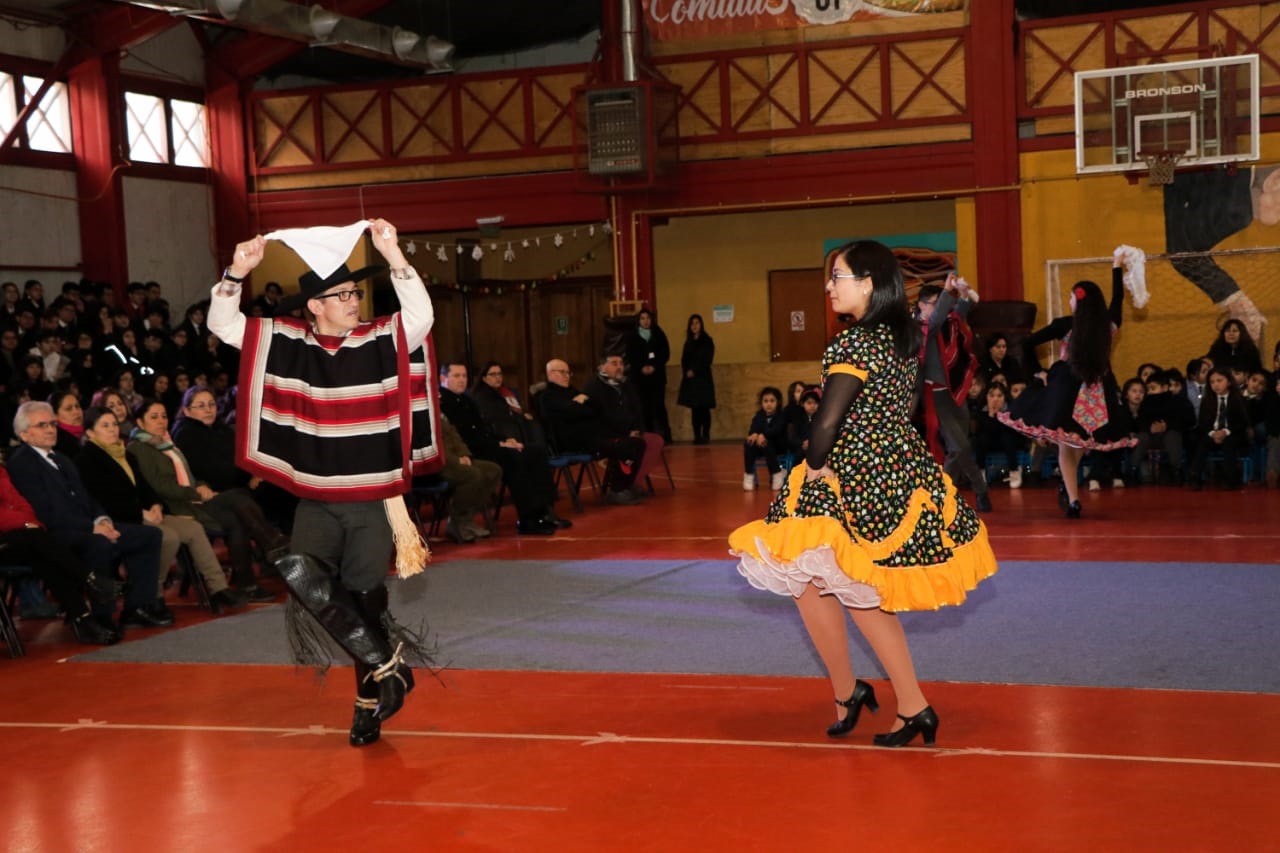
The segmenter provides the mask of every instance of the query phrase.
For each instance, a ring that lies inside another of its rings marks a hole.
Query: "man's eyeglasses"
[[[54,427],[56,426],[56,421],[43,421],[33,422],[30,424],[30,428],[39,429],[44,429]]]
[[[364,289],[358,289],[347,290],[311,297],[314,299],[321,300],[331,298],[335,298],[344,303],[349,301],[353,296],[357,301],[362,300],[365,294]]]
[[[487,377],[501,377],[504,373],[500,370],[491,370],[484,375]]]
[[[567,369],[552,369],[547,372],[552,373],[561,373],[572,376],[572,371]]]

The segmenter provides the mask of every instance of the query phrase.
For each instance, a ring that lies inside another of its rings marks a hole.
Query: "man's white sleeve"
[[[211,294],[211,302],[207,320],[209,328],[220,340],[229,345],[238,348],[242,347],[245,325],[245,316],[240,310],[240,288],[235,288],[234,292],[226,293],[221,282],[213,287]]]
[[[421,347],[434,324],[434,309],[421,278],[413,267],[408,267],[411,276],[405,279],[399,278],[393,272],[391,280],[399,301],[401,319],[410,350]],[[241,331],[243,328],[243,319],[241,319]],[[212,328],[212,311],[210,323]]]

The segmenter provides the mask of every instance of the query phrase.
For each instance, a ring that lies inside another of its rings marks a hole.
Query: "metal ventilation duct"
[[[233,26],[242,29],[297,41],[316,47],[325,47],[384,60],[398,65],[442,71],[453,70],[449,64],[454,51],[453,44],[432,36],[423,37],[416,33],[337,14],[318,5],[306,6],[282,0],[122,0],[129,4]]]

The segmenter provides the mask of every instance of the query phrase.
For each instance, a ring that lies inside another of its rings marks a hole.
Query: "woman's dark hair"
[[[1127,403],[1128,392],[1131,387],[1138,386],[1142,388],[1145,396],[1145,384],[1142,380],[1135,376],[1126,381],[1123,386],[1121,393],[1121,400]]]
[[[502,368],[502,363],[495,361],[486,361],[477,373],[474,381],[472,387],[477,388],[484,383],[484,377],[494,367]]]
[[[1215,365],[1225,358],[1230,358],[1234,363],[1251,364],[1256,361],[1260,363],[1260,354],[1256,343],[1245,326],[1240,320],[1233,318],[1223,323],[1218,335],[1210,349],[1209,355],[1215,358]],[[1234,327],[1240,332],[1238,341],[1234,346],[1225,342],[1225,335],[1228,329]]]
[[[1223,368],[1213,368],[1209,372],[1206,378],[1206,386],[1210,388],[1205,394],[1212,393],[1209,383],[1214,375],[1219,375],[1223,377],[1227,380],[1228,389],[1227,393],[1230,400],[1241,395],[1238,387],[1234,381],[1229,369]]]
[[[863,240],[850,243],[836,251],[837,256],[843,259],[851,272],[857,276],[871,279],[872,288],[866,312],[856,325],[867,326],[884,325],[888,327],[893,337],[896,355],[899,359],[918,358],[922,341],[922,332],[918,320],[913,317],[907,302],[900,266],[892,251],[886,246],[876,241]]]
[[[114,396],[118,398],[123,402],[123,398],[117,388],[113,387],[103,387],[94,393],[90,401],[90,407],[106,407],[106,401],[109,397]]]
[[[758,393],[758,403],[762,404],[764,396],[771,395],[777,400],[780,407],[783,405],[783,398],[781,390],[773,386],[766,386]]]
[[[135,423],[142,420],[148,410],[153,406],[159,405],[163,409],[163,403],[152,397],[143,397],[138,404],[136,404],[130,414]]]
[[[1008,339],[1006,335],[1002,333],[994,333],[986,341],[985,347],[989,360],[991,357],[991,350],[1000,342],[1004,342],[1007,349],[1008,345]],[[1008,352],[1005,356],[1008,357]]]
[[[705,322],[700,314],[690,314],[687,322],[686,335],[687,340],[695,337],[692,330],[693,319],[699,320],[699,336],[707,336]]]
[[[73,397],[79,402],[79,398],[77,394],[65,388],[54,391],[49,397],[47,401],[53,410],[56,416],[63,401],[68,397]]]
[[[105,415],[110,415],[115,418],[114,413],[108,408],[104,406],[90,406],[84,413],[83,427],[87,430],[95,429],[98,421]]]
[[[804,391],[809,385],[802,381],[794,381],[789,384],[787,389],[786,404],[789,405],[799,402],[798,397],[803,395]],[[797,390],[800,390],[800,395],[797,395]]]
[[[1143,363],[1138,366],[1137,371],[1138,378],[1142,378],[1143,371],[1147,368],[1151,368],[1151,373],[1157,373],[1162,371],[1161,366],[1154,363]]]
[[[1093,281],[1083,280],[1077,282],[1072,288],[1076,303],[1068,348],[1068,362],[1073,374],[1082,381],[1088,383],[1097,382],[1110,371],[1110,356],[1112,332],[1112,322],[1105,299],[1100,288]]]

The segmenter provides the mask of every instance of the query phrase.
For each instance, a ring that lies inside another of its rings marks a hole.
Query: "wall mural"
[[[1238,170],[1222,169],[1177,174],[1173,183],[1163,187],[1166,245],[1172,267],[1201,291],[1220,309],[1243,324],[1255,342],[1264,341],[1267,318],[1255,301],[1232,273],[1207,254],[1216,248],[1226,239],[1242,231],[1255,221],[1268,226],[1280,223],[1280,167],[1269,166]]]
[[[958,11],[967,8],[968,0],[643,0],[646,26],[650,37],[656,41],[704,38],[771,30],[852,23],[888,18]]]

